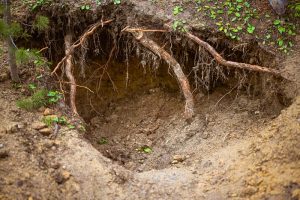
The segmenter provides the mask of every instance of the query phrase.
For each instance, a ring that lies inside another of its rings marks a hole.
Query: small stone
[[[18,124],[17,123],[13,123],[9,125],[6,131],[8,133],[16,133],[19,129],[18,128]]]
[[[3,159],[9,157],[9,152],[7,150],[3,150],[1,151],[0,152],[0,159]]]
[[[42,135],[47,136],[51,135],[52,134],[52,130],[49,128],[42,128],[44,129],[40,129],[39,131]]]
[[[4,146],[4,144],[0,144],[0,148],[3,148]]]
[[[49,166],[54,169],[58,169],[60,166],[60,164],[58,163],[53,163]]]
[[[54,176],[55,181],[59,184],[63,184],[64,183],[70,178],[71,174],[67,171],[63,171],[61,172],[57,172]]]
[[[186,161],[186,156],[182,155],[174,155],[173,158],[174,161],[183,162],[185,159]]]
[[[20,129],[24,129],[25,128],[25,124],[23,123],[19,123],[18,125],[17,123],[17,128]]]
[[[295,199],[300,199],[300,189],[295,189],[292,193],[292,198]]]
[[[48,126],[44,123],[39,121],[38,122],[34,122],[32,125],[32,128],[36,130],[38,130],[46,128]]]
[[[240,194],[241,197],[251,196],[257,192],[257,188],[253,187],[248,187],[244,189],[243,189]]]
[[[28,199],[29,200],[33,200],[33,197],[30,196]]]
[[[46,108],[43,113],[44,116],[52,115],[56,112],[55,111],[49,108]]]
[[[9,77],[7,73],[2,73],[4,74],[0,74],[0,82],[3,82],[9,79]]]
[[[208,139],[210,134],[209,133],[205,131],[206,132],[204,132],[199,136],[203,139]]]

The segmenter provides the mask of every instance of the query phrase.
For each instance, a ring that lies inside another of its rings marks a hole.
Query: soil
[[[169,72],[169,68],[161,62],[156,63],[159,67],[154,70],[149,66],[145,67],[139,57],[130,57],[128,64],[118,57],[114,57],[106,76],[101,80],[101,90],[98,82],[94,82],[91,75],[107,61],[90,57],[85,73],[86,77],[80,75],[80,69],[74,72],[79,85],[77,95],[77,107],[82,119],[73,118],[67,105],[68,99],[50,107],[57,116],[66,116],[70,123],[76,125],[75,129],[65,125],[52,126],[52,134],[46,135],[37,130],[36,125],[41,122],[46,108],[31,112],[24,111],[16,106],[16,101],[28,94],[25,84],[21,88],[9,82],[7,72],[2,66],[0,73],[0,199],[54,199],[203,199],[212,200],[233,199],[296,200],[300,198],[300,89],[299,52],[294,51],[284,58],[278,57],[283,66],[277,66],[277,60],[256,46],[251,52],[259,51],[259,55],[253,54],[244,56],[246,60],[254,57],[264,63],[281,69],[286,80],[278,80],[263,76],[255,83],[249,83],[249,88],[256,86],[259,93],[252,88],[250,92],[244,87],[236,89],[237,80],[230,74],[226,83],[220,82],[211,90],[195,90],[195,118],[187,120],[183,117],[184,100],[175,80]],[[166,10],[168,3],[160,2],[160,9],[155,9],[150,1],[130,1],[121,8],[134,5],[133,8],[142,19],[127,18],[129,25],[139,21],[140,25],[155,19],[165,23],[170,16]],[[29,83],[32,69],[21,69],[23,83]],[[295,38],[295,49],[299,48],[300,42],[298,34]],[[77,121],[85,120],[85,131]],[[104,53],[108,55],[111,47],[103,47]],[[3,65],[7,66],[7,58],[1,58]],[[88,87],[98,93],[92,94],[84,87]],[[76,16],[75,10],[70,10],[70,16]],[[87,13],[87,20],[82,24],[92,21]],[[49,79],[47,85],[53,85],[53,81]],[[271,87],[263,87],[271,82]],[[45,8],[42,12],[51,12]],[[81,5],[79,1],[74,7]],[[234,54],[233,58],[240,57]]]

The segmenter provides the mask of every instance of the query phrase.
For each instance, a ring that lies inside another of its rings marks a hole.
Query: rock
[[[174,155],[173,157],[173,161],[184,162],[182,161],[186,160],[186,156],[182,155]]]
[[[40,129],[39,132],[44,136],[48,136],[52,134],[52,129],[48,128],[42,128],[44,129]]]
[[[57,172],[54,176],[55,181],[59,184],[63,184],[64,183],[68,180],[69,180],[69,179],[71,175],[69,172],[64,170],[65,171]]]
[[[11,123],[7,128],[6,132],[9,133],[15,133],[19,130],[18,125],[17,123]]]
[[[38,130],[46,128],[48,126],[44,123],[39,121],[38,122],[34,122],[32,125],[32,128],[36,130]]]
[[[53,115],[54,115],[55,111],[49,108],[46,108],[43,113],[44,116]]]
[[[0,74],[0,82],[3,82],[9,79],[9,75],[6,73],[2,73],[4,74]]]
[[[20,129],[24,129],[26,125],[25,123],[19,123],[18,125],[17,123],[17,128]]]
[[[300,199],[300,189],[296,189],[294,190],[293,190],[292,194],[292,198],[295,199]]]
[[[5,145],[0,143],[0,148],[3,148],[4,146]]]
[[[199,136],[203,139],[208,139],[210,135],[207,131],[205,131]]]
[[[6,150],[1,150],[0,153],[0,159],[3,159],[9,157],[9,152]]]
[[[246,188],[245,188],[240,192],[240,196],[243,197],[251,196],[257,192],[257,188],[250,186]]]

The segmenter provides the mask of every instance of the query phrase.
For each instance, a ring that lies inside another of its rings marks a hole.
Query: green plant
[[[248,22],[247,28],[247,32],[251,34],[254,33],[255,29],[255,26],[254,26],[249,23]]]
[[[152,148],[146,145],[144,146],[143,146],[138,149],[137,150],[144,153],[152,153],[153,149],[152,151]]]
[[[113,0],[113,2],[116,6],[117,5],[121,3],[121,0]]]
[[[172,27],[174,31],[187,32],[187,29],[185,27],[186,21],[184,20],[175,20],[172,25]]]
[[[33,25],[33,27],[39,30],[40,31],[48,29],[49,25],[49,18],[44,16],[37,16]]]
[[[102,137],[96,142],[101,145],[106,144],[108,143],[108,139],[106,137]]]
[[[36,10],[41,7],[47,4],[51,3],[52,0],[33,0],[35,1],[29,0],[23,0],[23,2],[24,4],[29,6],[29,7],[32,11]]]
[[[91,6],[89,5],[83,5],[79,8],[82,10],[90,10],[91,8]]]
[[[35,91],[32,96],[24,99],[18,100],[16,103],[18,107],[26,110],[31,111],[39,108],[47,104],[47,96],[46,98],[47,91],[43,89],[39,90]]]
[[[183,8],[180,6],[175,6],[173,9],[173,15],[177,15],[181,13],[182,11],[183,13]]]
[[[58,124],[62,125],[66,125],[67,123],[67,121],[65,117],[63,116],[61,117],[49,115],[50,116],[45,116],[42,120],[46,125],[50,127],[51,126],[55,123]]]
[[[62,97],[61,93],[58,91],[52,91],[54,90],[50,91],[47,93],[48,101],[49,104],[54,104],[58,102]]]
[[[46,60],[47,59],[43,57],[38,50],[32,49],[31,50],[29,49],[20,48],[16,50],[15,54],[17,63],[20,65],[21,64],[25,64],[34,63],[36,67],[45,66],[47,67],[51,64]]]

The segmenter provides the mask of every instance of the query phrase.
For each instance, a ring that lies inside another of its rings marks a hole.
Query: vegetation
[[[27,98],[23,99],[17,101],[17,106],[20,108],[24,109],[28,111],[31,111],[39,108],[46,105],[47,103],[47,90],[42,89],[34,92],[33,95]]]
[[[296,17],[300,17],[300,3],[290,3],[287,13],[284,19],[278,17],[274,22],[268,23],[271,13],[258,13],[258,12],[255,6],[251,1],[243,0],[221,0],[217,1],[209,0],[195,0],[193,1],[196,5],[196,12],[207,17],[214,23],[219,31],[224,33],[225,35],[233,40],[241,40],[242,37],[248,37],[245,35],[251,35],[256,38],[257,41],[265,45],[275,47],[279,50],[281,50],[286,53],[293,47],[293,38],[296,34],[296,32],[300,25],[294,22]],[[174,20],[172,26],[175,31],[183,32],[187,31],[187,22],[180,17],[180,15],[184,10],[184,5],[177,5],[172,8],[172,12],[174,16]],[[266,21],[266,29],[262,30],[265,32],[259,32],[255,24],[258,19]]]
[[[43,106],[54,104],[58,102],[61,99],[62,95],[57,91],[48,91],[45,89],[35,89],[37,88],[35,84],[32,83],[28,85],[28,87],[33,93],[31,96],[17,101],[17,106],[28,111],[32,111],[37,109]]]

